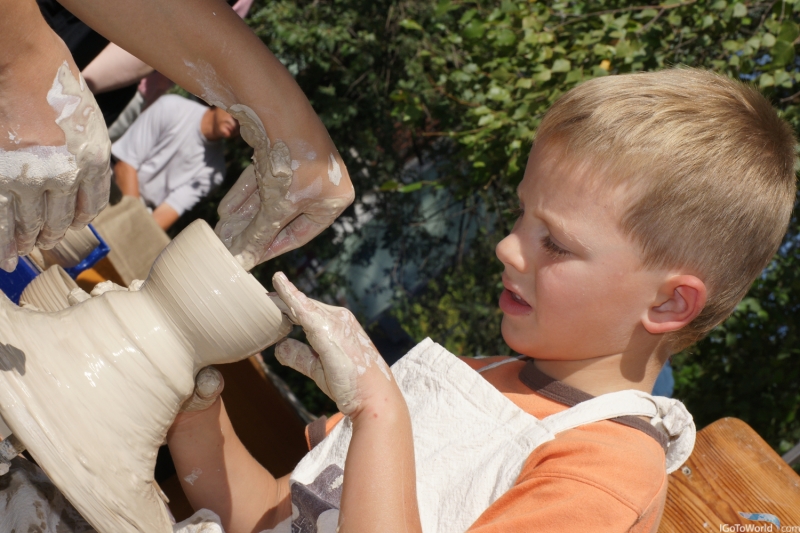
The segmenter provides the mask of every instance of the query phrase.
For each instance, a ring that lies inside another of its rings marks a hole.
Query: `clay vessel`
[[[196,221],[180,234],[159,256],[141,289],[133,291],[112,291],[57,312],[38,312],[18,307],[0,295],[0,415],[50,478],[94,528],[101,533],[168,533],[173,529],[153,478],[156,454],[182,403],[192,394],[195,374],[204,366],[239,361],[279,340],[291,328],[260,284],[240,266],[204,221]]]

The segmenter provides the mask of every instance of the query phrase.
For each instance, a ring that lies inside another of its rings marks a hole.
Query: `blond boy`
[[[483,377],[522,410],[541,420],[593,397],[632,389],[649,393],[666,358],[696,341],[729,315],[776,251],[788,223],[795,196],[795,140],[790,128],[755,90],[722,77],[698,70],[676,69],[658,72],[601,78],[583,84],[560,99],[542,121],[519,192],[520,214],[512,232],[497,245],[497,256],[505,266],[500,306],[504,313],[502,335],[509,346],[529,360],[468,360],[472,368],[484,367]],[[294,341],[285,341],[275,350],[281,360],[314,378],[350,419],[353,427],[338,515],[340,531],[420,531],[410,414],[395,382],[388,377],[351,314],[305,298],[280,274],[273,281],[295,320],[303,326],[316,353]],[[656,531],[666,498],[665,438],[651,422],[635,417],[625,417],[578,426],[537,447],[525,461],[513,486],[492,503],[468,530],[478,532]],[[292,513],[287,479],[276,480],[249,456],[233,433],[220,401],[209,409],[179,418],[168,439],[181,478],[195,468],[219,474],[183,487],[194,506],[218,511],[228,533],[258,531],[278,524]]]

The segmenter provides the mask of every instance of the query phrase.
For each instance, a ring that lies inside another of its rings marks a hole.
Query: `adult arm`
[[[219,515],[226,533],[249,533],[273,527],[291,514],[288,476],[276,479],[252,457],[235,434],[221,399],[217,399],[211,407],[200,411],[180,413],[167,435],[167,441],[183,491],[194,509],[208,508]]]
[[[85,67],[82,74],[90,90],[95,94],[107,92],[137,83],[148,75],[153,72],[153,68],[113,43],[109,43],[106,48]]]
[[[254,171],[247,175],[254,180],[237,183],[220,205],[221,220],[218,231],[223,240],[246,267],[302,245],[330,225],[355,196],[344,165],[325,128],[289,72],[223,0],[144,0],[133,3],[122,0],[61,0],[63,5],[100,33],[152,66],[186,89],[212,104],[226,109],[240,121],[242,136],[255,149]]]
[[[109,155],[110,145],[102,116],[90,91],[85,86],[66,46],[45,22],[34,0],[0,0],[0,268],[10,271],[16,267],[17,255],[28,254],[36,243],[42,248],[50,248],[60,240],[70,226],[78,228],[87,224],[107,204],[110,181]]]

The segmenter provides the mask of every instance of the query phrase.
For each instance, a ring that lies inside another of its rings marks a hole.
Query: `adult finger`
[[[108,203],[110,188],[111,171],[110,168],[107,172],[101,173],[91,179],[82,181],[79,187],[76,198],[75,213],[71,226],[73,229],[81,229],[91,222],[106,206]]]
[[[13,197],[0,195],[0,267],[7,272],[13,272],[17,266],[18,258],[15,236],[15,218]]]
[[[323,392],[330,397],[335,400],[331,395],[325,377],[325,372],[318,354],[305,344],[293,339],[285,339],[276,345],[275,352],[276,359],[284,366],[288,366],[312,379]]]
[[[257,262],[262,263],[289,251],[293,250],[302,246],[318,235],[330,226],[330,223],[319,223],[315,222],[306,215],[300,215],[280,231],[271,244],[264,255]]]
[[[260,209],[260,198],[257,187],[254,184],[249,196],[243,199],[238,197],[231,199],[231,203],[224,205],[221,202],[218,212],[220,219],[215,228],[215,232],[226,246],[230,248],[235,236],[239,235],[251,222],[257,215]],[[231,210],[235,204],[239,204],[235,210]]]
[[[181,411],[198,411],[205,410],[213,404],[224,388],[224,379],[221,373],[212,366],[203,368],[199,371],[195,379],[195,388],[192,395],[181,407]]]
[[[262,203],[262,207],[256,214],[253,220],[237,235],[232,239],[229,251],[234,255],[245,270],[249,270],[253,268],[267,249],[281,228],[281,223],[266,213]]]
[[[237,180],[220,202],[218,208],[218,213],[221,218],[237,211],[251,198],[253,194],[257,195],[258,191],[257,180],[255,172],[255,167],[251,164],[246,167]]]
[[[76,198],[76,193],[66,193],[59,191],[50,190],[45,193],[46,210],[44,224],[38,237],[37,244],[41,249],[49,249],[56,245],[64,236],[72,222],[74,217]]]
[[[15,223],[16,225],[15,232],[17,251],[19,255],[26,255],[31,252],[44,223],[45,209],[45,199],[43,193],[35,197],[22,199],[15,195],[14,201],[16,218]]]

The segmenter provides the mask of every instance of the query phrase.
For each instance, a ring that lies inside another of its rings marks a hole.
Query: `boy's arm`
[[[237,184],[220,205],[221,222],[218,228],[222,237],[246,267],[302,245],[326,228],[355,197],[344,165],[325,128],[289,72],[223,0],[143,0],[136,2],[121,0],[61,0],[62,4],[97,31],[194,94],[231,112],[242,124],[241,135],[254,148],[258,190]],[[264,203],[251,204],[256,193]],[[288,150],[277,150],[280,140]],[[242,230],[242,220],[251,222]]]
[[[203,410],[180,413],[167,435],[167,441],[183,490],[195,511],[203,508],[210,509],[219,515],[226,533],[249,533],[273,527],[291,514],[291,503],[289,495],[288,476],[276,479],[250,455],[236,435],[224,407],[223,401],[219,397],[211,406]]]
[[[290,366],[312,378],[336,403],[341,412],[349,416],[354,426],[346,460],[339,519],[339,531],[348,533],[373,531],[410,533],[421,531],[417,500],[413,440],[409,413],[404,399],[387,366],[352,314],[346,309],[333,307],[308,299],[290,283],[281,272],[273,277],[273,286],[288,307],[293,321],[302,325],[315,352],[302,343],[287,338],[277,345],[275,353],[281,363]]]

